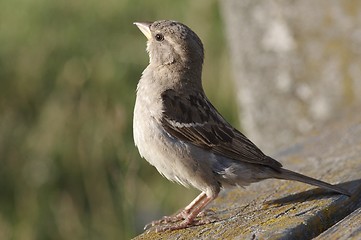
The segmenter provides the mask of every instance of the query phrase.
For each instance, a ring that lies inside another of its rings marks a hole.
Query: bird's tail
[[[285,169],[281,168],[277,174],[273,177],[280,179],[297,181],[316,186],[321,188],[328,189],[333,191],[344,195],[351,196],[351,194],[346,190],[340,187],[321,181],[304,175]]]

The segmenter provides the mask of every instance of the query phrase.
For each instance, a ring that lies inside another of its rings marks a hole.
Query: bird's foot
[[[215,216],[210,216],[215,214],[213,213],[216,213],[212,210],[207,209],[199,213],[197,219],[191,218],[189,218],[189,211],[185,210],[183,210],[173,215],[169,216],[165,216],[158,220],[152,222],[148,224],[144,227],[144,230],[147,230],[151,228],[151,227],[155,227],[155,231],[158,232],[169,231],[187,228],[187,227],[196,226],[212,223],[218,220]],[[173,224],[168,224],[171,223]]]
[[[215,211],[210,209],[206,209],[202,211],[198,214],[198,217],[208,217],[212,216],[213,217],[212,215],[215,215]]]
[[[159,232],[170,231],[188,228],[188,227],[197,226],[208,224],[217,221],[217,219],[215,218],[200,218],[202,219],[197,219],[193,220],[185,219],[182,221],[177,223],[161,225],[155,226],[155,232]]]
[[[184,210],[181,211],[173,215],[169,216],[163,216],[161,219],[153,221],[145,226],[144,229],[145,230],[146,230],[154,226],[170,223],[173,223],[186,219],[189,214],[188,211]]]
[[[169,224],[156,226],[154,230],[156,231],[154,232],[159,232],[170,231],[175,230],[184,229],[193,225],[193,221],[189,221],[186,219],[178,223]]]

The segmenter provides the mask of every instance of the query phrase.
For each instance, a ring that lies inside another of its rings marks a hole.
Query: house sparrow
[[[199,37],[189,28],[185,25],[175,21],[164,20],[153,22],[134,22],[147,38],[147,50],[151,62],[144,71],[138,84],[133,123],[134,140],[141,156],[157,169],[161,175],[172,181],[199,189],[201,193],[187,206],[177,214],[152,222],[149,226],[158,225],[156,231],[172,230],[185,228],[193,225],[198,214],[213,200],[217,197],[221,189],[236,186],[244,186],[266,179],[273,178],[298,181],[328,189],[341,194],[350,195],[348,191],[336,186],[282,168],[282,164],[265,154],[243,134],[228,123],[209,101],[204,92],[201,79],[204,54],[203,45]]]

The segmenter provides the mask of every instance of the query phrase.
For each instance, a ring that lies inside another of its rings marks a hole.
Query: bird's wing
[[[250,163],[266,165],[275,169],[278,169],[283,166],[275,160],[265,155],[259,148],[240,132],[234,128],[223,118],[209,101],[203,93],[186,94],[186,96],[180,96],[173,90],[167,90],[162,95],[163,107],[162,123],[165,130],[174,137],[190,143],[196,146],[212,152],[218,155],[224,156],[232,159]]]

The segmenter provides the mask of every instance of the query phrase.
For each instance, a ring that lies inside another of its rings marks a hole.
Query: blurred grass
[[[205,45],[206,55],[204,74],[204,85],[209,97],[230,122],[237,123],[237,115],[221,19],[216,1],[152,1],[126,0],[89,1],[3,0],[0,4],[0,174],[0,239],[127,239],[142,231],[143,224],[185,206],[197,194],[197,190],[187,190],[162,178],[155,169],[140,158],[132,140],[132,115],[137,81],[149,61],[145,50],[146,39],[131,22],[135,21],[165,19],[174,19],[184,22],[200,35]]]

